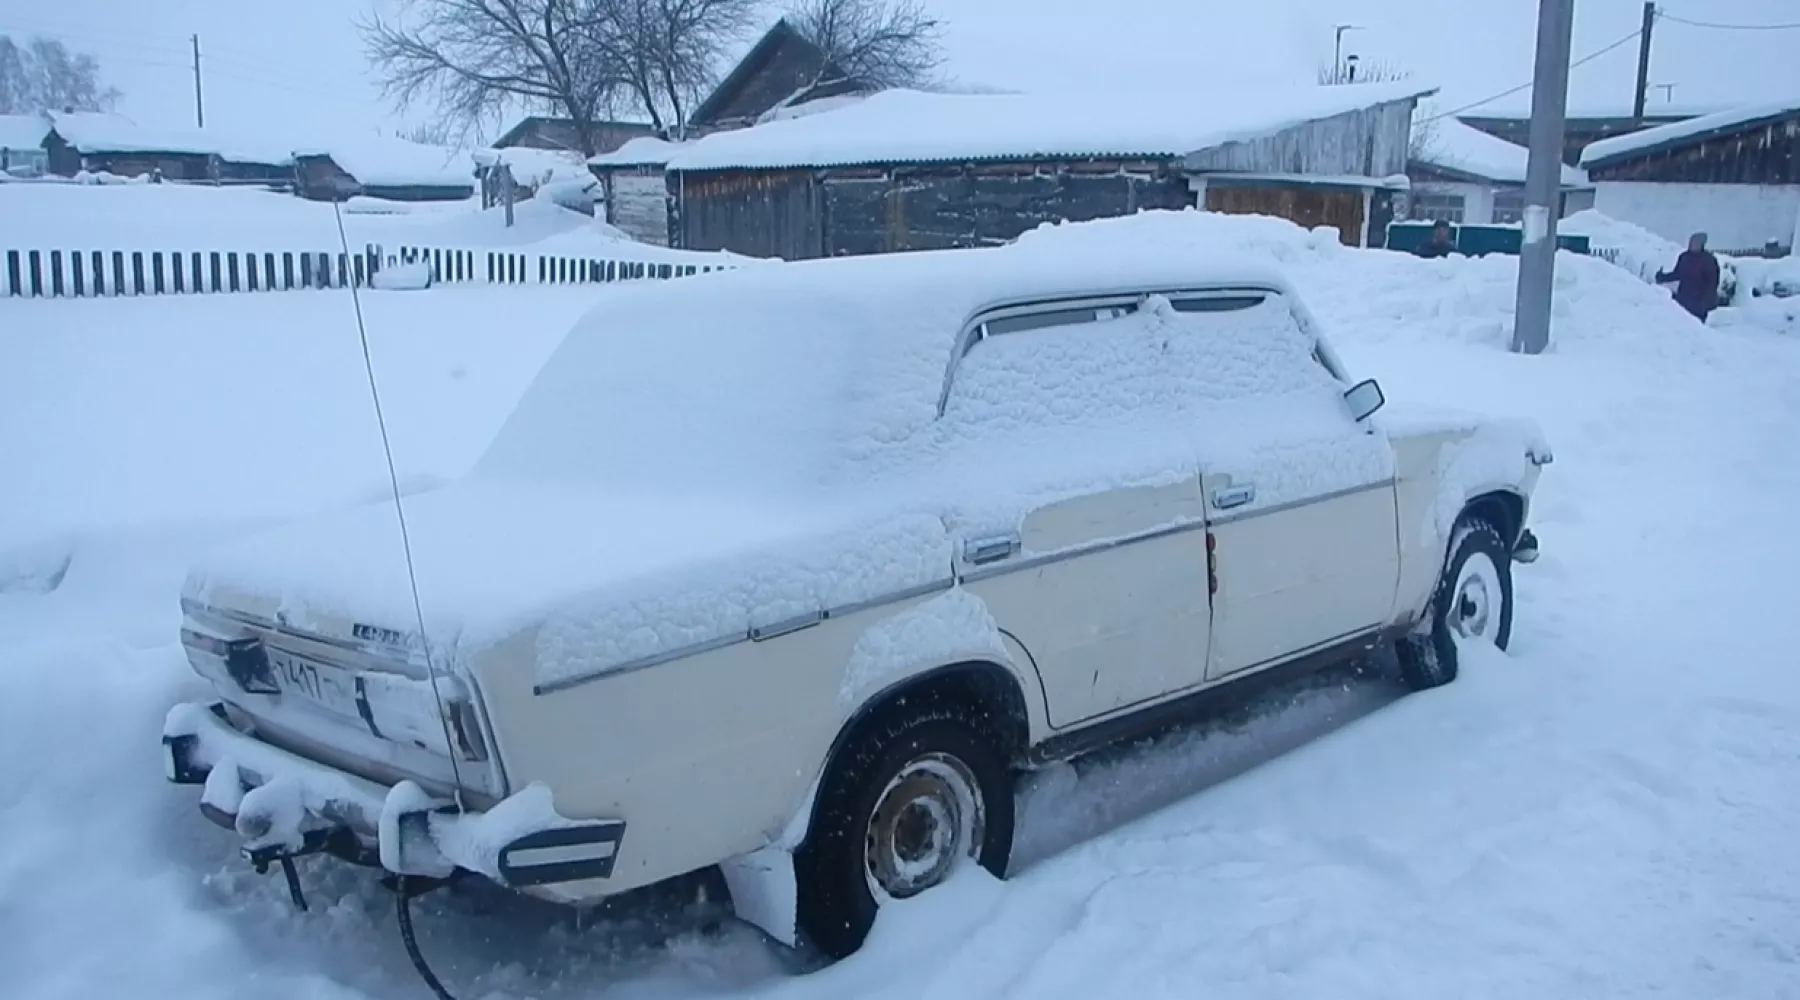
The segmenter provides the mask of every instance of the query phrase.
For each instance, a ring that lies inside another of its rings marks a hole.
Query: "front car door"
[[[1372,633],[1392,620],[1399,570],[1393,451],[1385,436],[1352,419],[1342,395],[1350,386],[1333,354],[1315,338],[1306,315],[1273,295],[1257,311],[1269,369],[1280,373],[1267,393],[1234,401],[1228,434],[1202,434],[1199,457],[1215,561],[1214,627],[1206,677],[1211,681],[1267,666]]]
[[[1204,682],[1211,612],[1207,597],[1205,501],[1190,441],[1153,403],[1163,367],[1162,333],[1136,316],[1138,297],[1044,303],[991,313],[973,326],[947,382],[941,428],[964,500],[949,518],[964,542],[957,573],[962,585],[982,600],[1000,627],[1024,647],[1038,670],[1050,724],[1060,729],[1144,704]]]

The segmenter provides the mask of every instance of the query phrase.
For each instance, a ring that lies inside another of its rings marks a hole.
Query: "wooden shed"
[[[791,259],[1004,243],[1045,222],[1082,221],[1152,209],[1199,207],[1221,212],[1277,215],[1307,226],[1333,225],[1349,245],[1378,243],[1392,212],[1393,193],[1404,188],[1412,111],[1429,89],[1410,85],[1362,84],[1259,94],[1252,102],[1232,96],[1101,98],[882,92],[844,107],[704,137],[672,155],[667,168],[673,246]]]

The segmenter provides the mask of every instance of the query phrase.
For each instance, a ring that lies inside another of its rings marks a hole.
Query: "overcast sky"
[[[1344,44],[1366,62],[1390,61],[1441,87],[1447,106],[1475,101],[1526,81],[1531,75],[1536,3],[1531,0],[926,0],[946,22],[950,73],[961,81],[1018,90],[1193,93],[1197,99],[1236,98],[1260,84],[1310,80],[1320,62],[1330,62],[1334,23],[1355,23]],[[405,122],[378,97],[353,22],[379,0],[152,0],[0,0],[0,34],[50,34],[99,57],[108,80],[126,93],[120,109],[142,125],[192,125],[194,108],[189,36],[201,35],[207,124],[221,128],[398,128]],[[1655,34],[1651,83],[1670,83],[1677,105],[1726,105],[1800,96],[1800,30],[1719,30],[1663,21]],[[1570,104],[1629,106],[1637,47],[1630,42],[1573,71]],[[1741,25],[1800,22],[1798,0],[1668,0],[1661,8],[1674,17]],[[1636,30],[1643,10],[1640,0],[1576,0],[1575,56],[1585,56]],[[1495,105],[1528,106],[1528,91]]]

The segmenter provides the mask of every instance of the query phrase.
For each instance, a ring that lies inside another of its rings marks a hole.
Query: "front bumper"
[[[623,819],[572,820],[555,813],[549,789],[535,783],[482,812],[457,809],[453,802],[432,796],[410,780],[386,786],[272,746],[233,726],[222,704],[179,704],[168,713],[162,740],[166,777],[174,783],[204,786],[200,811],[209,819],[244,836],[247,857],[325,852],[358,864],[377,865],[395,874],[436,879],[472,871],[505,886],[556,899],[562,896],[554,887],[610,878],[627,828]]]

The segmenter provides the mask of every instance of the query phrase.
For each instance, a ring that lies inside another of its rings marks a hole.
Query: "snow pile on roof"
[[[661,166],[689,144],[669,141],[655,136],[639,136],[628,141],[615,150],[593,156],[587,162],[592,166],[615,167]]]
[[[471,151],[471,158],[477,166],[488,167],[503,163],[509,166],[515,181],[524,184],[537,184],[552,180],[593,180],[593,176],[585,168],[582,157],[577,153],[528,147],[505,147],[501,148],[478,148]]]
[[[468,154],[458,149],[423,144],[377,135],[341,138],[327,143],[296,147],[295,156],[326,156],[364,186],[397,187],[474,186],[473,168]]]
[[[83,154],[143,152],[206,155],[216,155],[228,161],[273,164],[284,164],[291,161],[291,149],[285,141],[246,135],[234,130],[173,128],[144,128],[119,114],[82,112],[78,113],[57,113],[50,116],[57,135]]]
[[[1415,126],[1415,135],[1423,140],[1423,147],[1414,159],[1427,165],[1452,170],[1501,183],[1522,184],[1526,181],[1529,153],[1527,148],[1504,140],[1452,118],[1441,118],[1429,125]],[[1584,185],[1587,181],[1586,174],[1579,169],[1563,165],[1560,170],[1563,185]]]
[[[831,111],[705,136],[669,160],[670,169],[695,170],[1093,156],[1179,156],[1233,142],[1259,138],[1310,122],[1394,101],[1415,99],[1433,90],[1416,84],[1365,84],[1265,92],[1117,95],[946,94],[892,89]]]
[[[1726,110],[1599,141],[1584,148],[1581,158],[1582,167],[1589,167],[1712,132],[1728,130],[1764,119],[1800,113],[1800,96]]]
[[[49,120],[41,114],[0,114],[0,149],[23,150],[40,150],[42,142],[50,130]]]

